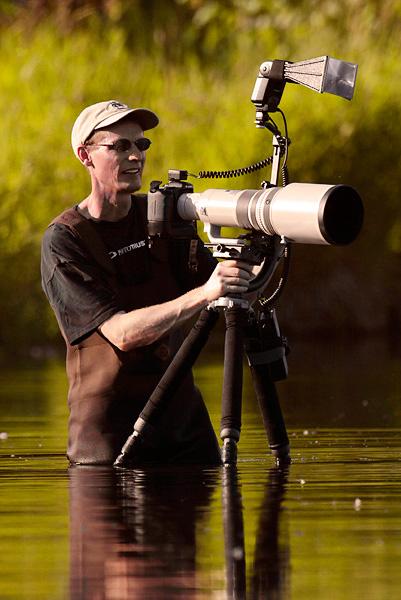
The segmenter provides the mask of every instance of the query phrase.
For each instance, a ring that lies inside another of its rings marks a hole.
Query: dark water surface
[[[0,598],[39,600],[79,599],[102,600],[195,598],[308,599],[401,599],[401,382],[400,359],[379,342],[341,346],[331,344],[297,345],[290,356],[290,379],[277,385],[291,443],[292,463],[288,469],[277,468],[270,454],[248,374],[245,368],[243,426],[236,469],[169,467],[115,471],[105,468],[69,468],[64,456],[66,433],[66,386],[62,364],[0,372]],[[198,362],[196,373],[218,432],[221,388],[221,355],[207,355]]]

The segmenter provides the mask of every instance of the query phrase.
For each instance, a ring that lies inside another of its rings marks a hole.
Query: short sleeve
[[[58,322],[70,344],[75,344],[90,334],[105,321],[122,309],[118,304],[117,295],[94,258],[89,254],[82,243],[67,226],[59,224],[53,224],[46,230],[42,241],[41,264],[42,287],[56,315]]]

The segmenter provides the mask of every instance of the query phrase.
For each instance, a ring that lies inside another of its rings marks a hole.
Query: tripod
[[[289,462],[289,442],[274,381],[286,376],[286,345],[280,335],[274,310],[270,309],[263,320],[256,321],[250,312],[247,301],[240,298],[229,298],[224,297],[216,301],[201,311],[199,317],[156,387],[134,425],[134,430],[128,438],[113,466],[123,466],[129,454],[134,457],[135,445],[139,443],[147,428],[157,423],[158,417],[169,398],[178,387],[183,376],[194,364],[218,319],[220,307],[224,309],[226,328],[224,354],[224,366],[220,436],[223,442],[222,453],[222,462],[226,465],[235,465],[237,458],[237,444],[240,439],[242,404],[243,361],[244,349],[247,355],[255,391],[261,412],[271,451],[277,462]]]

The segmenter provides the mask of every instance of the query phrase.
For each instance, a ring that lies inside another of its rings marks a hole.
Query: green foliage
[[[39,277],[40,238],[48,222],[63,209],[79,201],[89,192],[89,179],[73,155],[68,141],[74,118],[84,106],[102,99],[116,98],[137,105],[149,106],[159,114],[162,125],[152,133],[154,144],[149,154],[144,190],[151,179],[165,178],[168,168],[185,168],[195,173],[202,169],[226,169],[244,166],[271,154],[271,137],[253,126],[254,109],[249,99],[260,62],[277,57],[294,61],[326,54],[360,64],[355,97],[351,103],[328,95],[323,97],[299,86],[287,85],[280,107],[286,112],[291,140],[289,167],[292,180],[354,184],[363,196],[367,214],[364,233],[355,245],[347,249],[296,247],[296,267],[291,275],[292,293],[283,312],[290,323],[305,321],[296,317],[307,313],[312,300],[331,305],[327,290],[337,290],[340,305],[327,314],[335,326],[356,325],[362,329],[385,326],[385,310],[378,319],[376,306],[396,269],[401,248],[401,213],[398,202],[400,190],[398,146],[401,133],[399,94],[401,79],[398,51],[401,28],[401,1],[392,1],[272,0],[268,3],[257,0],[206,0],[132,1],[114,0],[55,3],[48,0],[32,0],[24,3],[0,2],[2,68],[0,74],[2,127],[0,233],[0,289],[1,347],[16,351],[31,345],[46,344],[57,338],[57,328],[41,291]],[[269,173],[258,173],[218,184],[235,188],[256,187]],[[200,183],[197,190],[216,186],[215,182]],[[393,277],[390,306],[395,302]]]

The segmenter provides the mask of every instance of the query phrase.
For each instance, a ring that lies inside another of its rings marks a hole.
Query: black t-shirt
[[[43,238],[41,267],[42,275],[42,286],[68,342],[73,345],[90,334],[104,322],[116,313],[126,309],[115,289],[110,284],[110,278],[89,251],[86,245],[68,226],[56,223],[51,225],[46,231]],[[129,286],[142,283],[150,274],[151,262],[146,223],[143,216],[143,211],[139,210],[134,201],[128,215],[118,222],[100,221],[91,221],[104,244],[114,267],[119,284]],[[197,276],[193,280],[194,285],[185,285],[187,289],[203,283],[213,270],[216,261],[200,242],[198,254],[200,261],[200,268]]]

